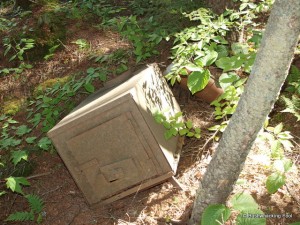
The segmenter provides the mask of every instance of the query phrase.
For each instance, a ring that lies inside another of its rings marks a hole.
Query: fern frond
[[[40,213],[42,211],[44,203],[43,202],[41,198],[36,195],[30,194],[28,195],[26,195],[26,197],[29,203],[31,210],[35,213]]]
[[[33,212],[15,212],[17,213],[10,214],[8,218],[7,217],[6,221],[32,221],[34,220],[34,216]]]
[[[281,98],[284,102],[287,108],[280,112],[285,112],[292,113],[297,119],[298,122],[300,119],[300,98],[295,95],[293,95],[291,99],[287,97],[283,96]]]

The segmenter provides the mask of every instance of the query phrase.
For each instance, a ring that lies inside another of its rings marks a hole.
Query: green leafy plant
[[[36,196],[38,195],[29,194],[24,196],[29,204],[30,208],[30,211],[17,212],[9,215],[6,221],[35,221],[39,224],[42,222],[43,218],[42,214],[42,210],[44,206],[44,204],[40,197]]]
[[[54,52],[59,48],[60,44],[59,44],[52,46],[49,50],[48,54],[44,56],[44,59],[47,60],[53,57],[54,56]]]
[[[185,122],[183,120],[182,116],[182,112],[179,112],[174,115],[167,118],[166,113],[158,112],[154,112],[153,115],[156,122],[163,125],[164,126],[166,130],[164,134],[166,140],[170,139],[171,137],[179,135],[182,136],[193,137],[200,138],[201,136],[201,132],[200,128],[194,127],[191,121],[189,120]]]
[[[68,16],[78,18],[83,18],[87,16],[88,13],[93,14],[101,18],[103,22],[108,20],[112,17],[113,17],[118,13],[125,9],[123,8],[125,7],[117,7],[112,5],[110,1],[106,0],[79,0],[74,3],[75,4],[67,8],[68,12]],[[77,9],[79,8],[80,10]]]
[[[42,212],[44,203],[43,202],[39,196],[31,194],[25,195],[25,194],[22,189],[22,186],[29,186],[30,184],[28,180],[26,178],[22,177],[15,177],[11,176],[7,178],[6,179],[6,188],[16,193],[21,195],[25,198],[28,203],[30,207],[30,211],[18,212],[13,213],[9,215],[7,219],[4,221],[36,221],[39,225],[42,221]],[[13,151],[11,159],[15,166],[16,165],[22,161],[20,160],[27,160],[28,156],[28,155],[26,151]],[[5,191],[1,191],[1,195],[3,195],[7,193]]]
[[[12,72],[19,73],[20,73],[25,69],[29,69],[33,66],[24,62],[24,54],[35,46],[35,41],[32,39],[22,38],[18,41],[14,39],[12,41],[11,39],[6,37],[7,38],[3,38],[3,44],[5,48],[4,55],[5,57],[10,52],[12,56],[9,58],[9,62],[10,61],[17,59],[21,62],[17,68],[5,68],[0,70],[0,74],[8,74]]]
[[[116,70],[116,74],[120,74],[128,70],[128,68],[127,66],[129,54],[130,54],[128,50],[120,49],[117,50],[111,53],[98,56],[96,55],[91,56],[90,60],[91,59],[93,59],[95,62],[113,66],[117,66]],[[101,80],[104,81],[106,80]]]
[[[220,80],[221,86],[225,87],[224,93],[214,101],[210,104],[215,107],[214,116],[215,114],[215,119],[218,120],[223,118],[228,121],[228,116],[230,116],[235,112],[240,96],[243,92],[244,88],[243,84],[245,83],[247,79],[241,79],[237,77],[235,76],[237,75],[230,73],[232,74],[223,74],[220,78]],[[228,85],[231,84],[233,85]]]
[[[128,17],[124,17],[115,18],[108,20],[101,24],[104,26],[110,26],[114,27],[120,32],[122,36],[126,37],[130,41],[131,41],[134,48],[133,54],[135,54],[137,63],[148,58],[154,54],[158,54],[158,52],[155,48],[167,34],[165,29],[159,28],[158,24],[153,17],[148,18],[144,21],[139,21],[136,16],[132,15]]]
[[[15,19],[9,20],[5,18],[0,16],[0,32],[2,31],[6,31],[17,25],[17,23]]]
[[[104,81],[103,82],[107,80],[107,70],[106,70],[102,68],[95,68],[91,67],[87,69],[87,73],[89,78],[85,79],[88,81],[93,80],[91,79],[98,78],[100,81]]]
[[[284,90],[285,92],[281,95],[280,99],[284,102],[286,108],[280,112],[285,112],[293,114],[297,119],[298,122],[300,119],[300,71],[296,66],[292,65],[290,71],[290,72],[286,80],[287,86]]]
[[[173,69],[165,76],[170,81],[172,85],[177,81],[181,80],[181,75],[188,75],[188,88],[194,92],[201,90],[207,85],[210,74],[208,67],[214,63],[220,56],[228,56],[227,46],[228,42],[224,38],[229,28],[232,24],[224,14],[218,16],[209,10],[201,8],[186,15],[191,21],[200,21],[199,25],[184,29],[182,32],[175,34],[174,46],[172,49]],[[187,72],[195,72],[197,73],[190,74]],[[187,69],[189,71],[182,71]]]
[[[290,71],[289,75],[288,75],[286,80],[288,85],[285,89],[285,91],[295,94],[296,94],[300,95],[300,69],[294,65],[292,65]]]
[[[79,48],[80,49],[82,50],[87,49],[91,46],[90,45],[87,41],[86,39],[77,39],[76,41],[70,42],[76,44]]]
[[[23,55],[25,52],[26,51],[33,48],[35,44],[35,41],[32,39],[21,38],[19,42],[15,41],[17,40],[13,40],[15,43],[15,45],[12,44],[10,39],[8,38],[4,38],[3,40],[5,49],[4,56],[6,56],[12,49],[14,52],[14,53],[9,60],[10,61],[15,60],[13,59],[17,58],[22,61],[24,60],[24,56]]]
[[[284,154],[284,150],[291,151],[293,147],[293,145],[290,140],[294,137],[291,136],[289,131],[283,131],[283,124],[281,123],[274,127],[268,126],[268,122],[265,125],[265,130],[260,135],[260,137],[268,140],[271,145],[271,159],[273,159],[271,166],[271,175],[268,176],[266,182],[266,186],[269,193],[272,194],[278,191],[278,189],[282,187],[286,182],[286,173],[292,168],[293,164],[290,159],[285,158]]]
[[[293,114],[297,119],[298,122],[300,119],[300,97],[296,96],[297,95],[292,95],[290,98],[284,95],[283,94],[280,98],[284,103],[286,108],[280,112],[285,112]]]
[[[228,203],[232,206],[229,208],[222,204],[218,204],[210,205],[205,209],[202,215],[201,224],[206,225],[216,225],[223,224],[229,219],[232,212],[234,211],[238,213],[236,220],[237,225],[266,225],[266,218],[263,217],[264,213],[259,209],[259,206],[250,194],[244,193],[234,194]],[[258,217],[254,217],[254,215]]]

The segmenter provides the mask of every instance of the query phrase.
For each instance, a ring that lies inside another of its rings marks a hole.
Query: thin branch
[[[39,178],[38,177],[46,176],[51,174],[51,172],[45,172],[47,173],[43,173],[30,176],[26,177],[27,181],[29,179]]]
[[[43,196],[56,191],[62,188],[64,186],[62,185],[60,186],[59,186],[42,194],[40,195]]]
[[[299,199],[293,194],[291,192],[287,184],[285,184],[285,186],[288,192],[291,196],[296,202],[300,207],[300,199]]]
[[[213,135],[209,137],[211,138],[208,138],[202,147],[201,147],[199,152],[197,156],[199,157],[199,154],[203,152],[206,148],[209,143],[215,138],[219,131],[220,130],[216,130],[213,134]]]

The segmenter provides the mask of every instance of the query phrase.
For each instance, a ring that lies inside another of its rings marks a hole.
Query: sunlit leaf
[[[204,70],[203,72],[197,71],[192,72],[188,77],[188,81],[187,83],[188,87],[192,94],[196,94],[195,93],[204,89],[208,83],[210,78],[210,74],[209,70]]]
[[[28,155],[27,151],[21,150],[17,150],[19,151],[12,151],[11,154],[11,159],[14,165],[17,165],[22,159],[27,161],[28,157]]]

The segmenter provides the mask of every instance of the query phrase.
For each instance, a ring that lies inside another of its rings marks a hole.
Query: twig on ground
[[[14,198],[10,206],[7,214],[10,214],[13,206],[15,202],[17,197],[18,197],[18,194],[15,194]]]
[[[289,133],[291,133],[293,137],[295,137],[300,140],[300,137],[299,137],[291,132]]]
[[[199,154],[201,158],[200,152],[201,153],[205,150],[207,146],[216,136],[219,131],[218,130],[214,132],[213,135],[208,138],[204,144],[200,149],[197,155],[198,158],[199,156]]]
[[[300,207],[300,199],[299,199],[292,193],[291,192],[287,184],[285,184],[285,186],[288,192],[291,196],[296,202]]]
[[[39,178],[38,177],[46,176],[51,174],[51,172],[45,172],[47,173],[43,173],[30,176],[26,177],[27,181],[29,179]]]
[[[300,146],[295,140],[291,140],[293,143],[299,147],[300,147]]]
[[[63,43],[60,39],[56,39],[62,44],[62,46],[68,50],[69,52],[70,50],[70,48]]]
[[[62,185],[60,186],[59,186],[42,194],[40,195],[43,196],[56,191],[62,188],[64,186]]]

